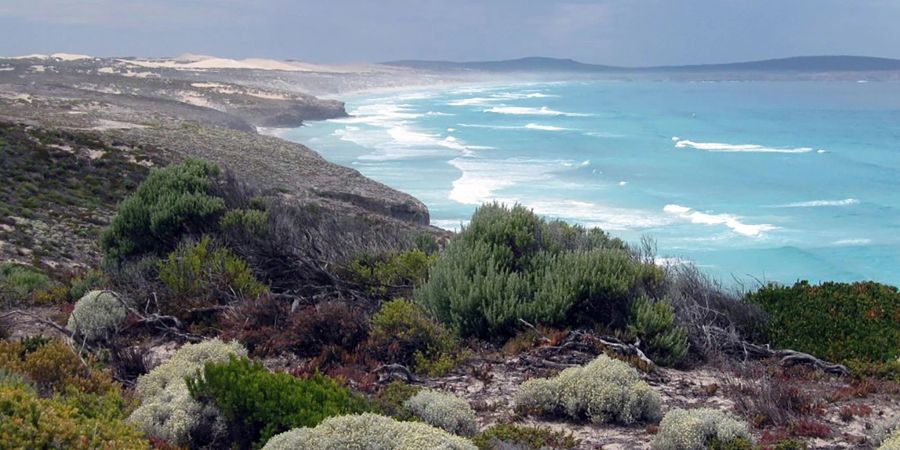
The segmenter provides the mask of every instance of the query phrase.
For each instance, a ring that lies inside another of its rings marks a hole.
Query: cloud
[[[51,24],[106,26],[114,27],[181,26],[214,26],[251,23],[258,15],[253,13],[270,1],[251,2],[236,0],[157,0],[153,1],[129,0],[30,0],[0,3],[0,17],[14,18],[37,23]]]

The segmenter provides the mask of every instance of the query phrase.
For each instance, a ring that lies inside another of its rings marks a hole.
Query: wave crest
[[[678,140],[677,137],[672,137],[676,148],[691,148],[713,152],[729,152],[766,153],[787,153],[792,154],[813,152],[813,148],[807,147],[789,148],[769,147],[753,144],[747,144],[709,143],[696,142],[689,140]]]
[[[688,207],[675,204],[667,204],[663,209],[664,212],[669,213],[696,224],[711,225],[725,225],[733,231],[742,235],[752,237],[758,237],[762,236],[764,232],[776,230],[779,228],[770,224],[749,224],[742,222],[738,216],[727,214],[712,214],[700,212]]]

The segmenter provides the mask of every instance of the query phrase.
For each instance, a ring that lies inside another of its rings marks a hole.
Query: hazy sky
[[[587,62],[626,65],[649,65],[738,61],[795,55],[852,54],[900,58],[900,0],[390,0],[0,0],[0,55],[59,52],[84,53],[101,56],[174,56],[188,52],[240,58],[253,56],[325,62],[360,62],[405,59],[481,60],[536,56],[570,57]]]

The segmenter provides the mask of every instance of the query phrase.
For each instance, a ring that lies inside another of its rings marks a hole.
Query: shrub
[[[34,292],[51,288],[54,284],[50,278],[42,272],[32,267],[10,263],[2,263],[0,266],[0,307],[5,303],[15,304],[28,301]]]
[[[299,428],[275,436],[264,446],[263,450],[327,449],[334,450],[377,449],[417,449],[474,450],[478,449],[470,441],[425,424],[412,422],[400,422],[390,418],[373,414],[363,414],[329,418],[314,428]]]
[[[329,301],[316,305],[302,307],[292,313],[290,304],[283,297],[267,294],[253,300],[247,300],[238,305],[224,320],[225,336],[236,338],[244,344],[252,354],[259,356],[276,356],[287,351],[302,356],[317,356],[326,348],[339,348],[351,351],[367,339],[369,331],[369,318],[360,308],[337,301]]]
[[[224,233],[246,233],[250,235],[259,237],[264,235],[266,231],[268,220],[268,212],[256,209],[234,209],[226,212],[220,220],[220,227]]]
[[[673,308],[677,323],[687,331],[691,349],[708,358],[716,358],[722,351],[724,346],[733,344],[734,340],[724,339],[720,336],[710,334],[710,329],[721,329],[733,338],[759,343],[763,342],[768,316],[759,306],[742,298],[744,294],[726,290],[719,282],[712,279],[692,264],[677,264],[666,267],[668,281],[665,296]]]
[[[0,440],[3,448],[23,448],[36,449],[40,448],[91,449],[146,449],[149,443],[120,419],[109,417],[92,417],[84,414],[77,408],[53,399],[42,399],[36,393],[25,386],[0,382]]]
[[[869,378],[876,378],[886,380],[890,380],[900,383],[900,358],[895,360],[883,361],[870,361],[858,359],[852,359],[844,362],[849,370],[857,377],[862,379]]]
[[[86,295],[89,291],[105,288],[110,283],[103,272],[95,269],[91,269],[73,278],[70,282],[68,295],[72,299],[80,299]]]
[[[110,392],[118,392],[118,386],[114,384],[109,371],[90,367],[91,360],[85,365],[74,350],[61,341],[54,339],[50,340],[36,339],[20,342],[0,341],[0,371],[23,375],[46,393],[64,393],[73,388],[82,392],[102,394]]]
[[[289,324],[291,351],[301,356],[315,356],[320,354],[325,348],[336,347],[346,350],[354,350],[358,345],[366,340],[369,334],[369,319],[361,309],[350,305],[344,302],[331,301],[301,309],[292,314]]]
[[[426,389],[420,391],[403,404],[412,414],[428,424],[437,427],[454,434],[465,436],[472,436],[478,431],[478,427],[474,411],[467,402],[451,394]]]
[[[399,381],[394,381],[388,384],[375,395],[374,402],[375,407],[379,412],[399,420],[409,420],[413,418],[413,415],[405,405],[406,401],[416,395],[422,388]]]
[[[630,367],[626,363],[601,355],[585,366],[566,369],[554,378],[548,379],[535,379],[526,381],[515,395],[513,400],[516,410],[521,413],[564,414],[574,418],[586,418],[596,423],[611,422],[630,424],[640,421],[656,421],[660,415],[661,402],[659,396],[640,377],[636,370]]]
[[[621,241],[611,239],[601,231],[569,226],[561,222],[546,222],[522,206],[509,208],[495,204],[483,206],[476,211],[469,225],[454,237],[429,271],[428,280],[415,292],[416,298],[435,318],[463,336],[477,336],[496,340],[511,336],[520,325],[520,319],[549,326],[584,325],[624,326],[630,300],[642,292],[656,293],[663,285],[662,270],[633,258]]]
[[[368,292],[387,298],[411,294],[413,288],[425,280],[428,269],[435,260],[435,254],[430,255],[419,249],[407,250],[409,251],[389,253],[377,257],[369,256],[358,257],[352,261],[349,267],[351,278],[354,282],[364,285]]]
[[[747,425],[718,410],[706,408],[690,409],[675,409],[667,413],[660,423],[659,430],[651,445],[654,450],[700,450],[708,448],[712,448],[710,444],[714,442],[715,448],[750,448],[751,437]]]
[[[225,208],[224,199],[214,195],[215,179],[219,174],[219,168],[212,164],[196,160],[188,160],[181,164],[153,170],[131,195],[119,204],[117,212],[110,225],[104,232],[101,239],[101,246],[108,257],[118,260],[147,253],[161,254],[172,249],[180,241],[183,234],[201,232],[217,224],[217,217]]]
[[[900,354],[900,295],[897,288],[873,282],[841,283],[828,282],[820,285],[811,285],[805,281],[789,286],[768,285],[748,295],[748,299],[762,306],[772,317],[767,331],[768,337],[774,346],[802,351],[834,361],[843,362],[856,358],[873,361],[885,361],[896,359]]]
[[[749,419],[754,426],[760,427],[771,425],[786,427],[802,416],[808,415],[817,409],[817,400],[808,392],[800,387],[798,383],[760,363],[745,363],[723,372],[722,385],[727,396],[733,400],[737,413]]]
[[[273,373],[259,363],[251,363],[247,358],[233,358],[227,363],[207,363],[202,375],[187,381],[188,389],[193,398],[215,406],[227,421],[228,429],[233,441],[246,448],[255,441],[261,446],[273,435],[298,427],[313,427],[329,416],[360,412],[366,409],[365,401],[331,379],[319,374],[304,380],[283,372]]]
[[[225,422],[213,406],[200,404],[190,396],[185,379],[202,371],[206,362],[227,362],[230,356],[244,356],[247,350],[235,342],[225,343],[217,339],[212,339],[201,343],[185,345],[176,352],[171,359],[155,368],[149,373],[137,379],[136,392],[142,403],[127,420],[138,429],[149,436],[180,445],[190,442],[199,446],[213,441],[225,433]]]
[[[96,341],[110,338],[117,332],[128,316],[128,309],[121,302],[115,293],[97,290],[89,292],[77,301],[68,320],[67,328],[77,335],[89,341]]]
[[[877,450],[900,450],[900,427],[891,433],[883,440]]]
[[[454,337],[439,324],[435,322],[417,305],[401,299],[385,302],[372,319],[372,327],[368,346],[376,356],[383,361],[396,363],[416,367],[428,365],[456,352],[458,345]]]
[[[480,433],[472,440],[480,450],[497,450],[511,448],[526,450],[561,449],[573,449],[579,445],[579,441],[571,435],[548,428],[524,426],[507,423],[493,425]]]
[[[652,360],[659,365],[668,366],[678,364],[688,353],[688,340],[686,331],[681,327],[675,324],[675,315],[671,306],[666,300],[655,301],[645,297],[640,297],[631,304],[631,312],[632,316],[628,327],[629,332],[641,339],[642,345]]]
[[[224,303],[229,299],[257,298],[266,291],[266,287],[257,280],[246,262],[224,247],[213,247],[210,236],[205,236],[197,243],[182,243],[176,250],[169,254],[167,260],[160,262],[159,278],[172,293],[174,297],[163,309],[180,314],[195,308]]]

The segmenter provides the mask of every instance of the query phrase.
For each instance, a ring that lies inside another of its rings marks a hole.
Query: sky
[[[65,52],[105,56],[174,56],[190,53],[236,58],[259,57],[326,63],[378,62],[405,59],[472,61],[537,56],[569,58],[592,63],[637,66],[731,62],[800,55],[845,54],[900,58],[900,0],[316,0],[0,0],[0,55]]]

